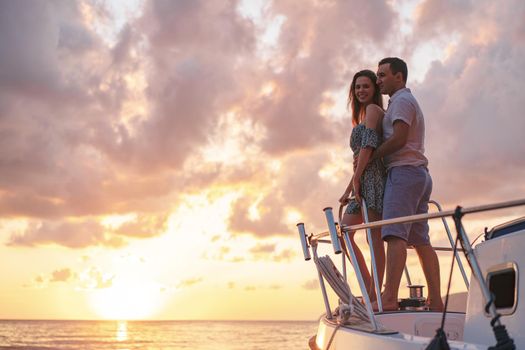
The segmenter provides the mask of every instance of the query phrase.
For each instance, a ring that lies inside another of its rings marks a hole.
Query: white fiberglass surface
[[[436,329],[440,327],[442,318],[442,313],[434,312],[393,312],[393,313],[376,314],[376,318],[387,328],[403,333],[417,336],[432,337],[435,335]],[[445,331],[448,340],[463,340],[463,334],[465,315],[464,313],[447,313],[445,320]]]

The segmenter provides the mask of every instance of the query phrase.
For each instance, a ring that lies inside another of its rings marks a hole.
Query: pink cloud
[[[49,281],[54,282],[65,282],[74,277],[74,275],[72,271],[68,268],[63,268],[65,269],[56,270],[52,272],[51,280]]]
[[[150,237],[157,236],[166,231],[167,227],[168,214],[161,215],[163,214],[157,216],[153,215],[139,215],[135,220],[125,223],[117,228],[114,232],[118,234],[130,237],[141,238],[145,238]]]
[[[286,261],[287,262],[292,261],[296,256],[297,255],[295,251],[294,250],[286,249],[274,255],[273,259],[278,262]]]
[[[164,232],[165,216],[185,193],[193,193],[215,186],[231,186],[246,194],[234,203],[229,229],[234,233],[252,233],[256,238],[290,234],[296,228],[287,226],[284,207],[298,210],[305,216],[309,229],[324,228],[322,207],[335,206],[346,183],[337,184],[318,175],[336,151],[350,167],[347,139],[350,133],[349,115],[325,116],[319,112],[327,93],[346,88],[355,70],[375,67],[378,58],[404,51],[410,68],[420,62],[412,62],[411,54],[430,42],[450,39],[451,32],[458,41],[447,60],[433,60],[425,78],[418,84],[409,84],[424,109],[427,122],[427,149],[437,197],[448,205],[507,199],[523,193],[524,119],[519,117],[523,98],[521,61],[525,53],[523,6],[516,0],[497,5],[485,0],[473,7],[459,2],[424,1],[419,5],[413,35],[400,39],[401,18],[390,2],[357,0],[346,2],[307,1],[299,7],[292,1],[271,2],[263,8],[261,24],[237,12],[237,1],[191,2],[147,1],[141,18],[127,22],[111,44],[84,18],[77,2],[0,2],[0,123],[0,218],[23,218],[35,223],[22,233],[10,233],[8,244],[31,246],[54,243],[74,248],[100,245],[117,248],[127,239],[153,237]],[[245,158],[235,164],[206,161],[200,152],[217,138],[214,133],[238,126],[241,121],[250,126],[238,136],[238,146]],[[104,214],[124,214],[134,212],[140,218],[116,231],[106,230],[92,218]],[[261,34],[276,15],[283,18],[279,34],[265,55],[260,55]],[[147,103],[133,115],[124,117],[125,109],[139,94]],[[145,79],[144,90],[136,91],[130,76],[136,73]],[[251,219],[246,206],[258,200],[260,219]],[[102,4],[94,9],[95,20],[110,18]],[[261,96],[261,88],[269,81],[276,85],[273,93]],[[256,198],[249,194],[256,185],[263,190]],[[234,116],[223,127],[224,114],[233,111]],[[279,170],[268,165],[278,160]]]
[[[160,235],[166,231],[168,214],[150,215],[140,214],[135,219],[128,221],[117,227],[106,227],[101,224],[95,219],[88,219],[81,221],[72,222],[65,220],[57,220],[55,221],[47,220],[40,222],[33,221],[23,232],[13,233],[10,238],[7,244],[14,246],[33,246],[49,244],[57,244],[71,248],[82,248],[99,245],[114,248],[119,248],[129,243],[125,238],[143,239]]]
[[[275,251],[276,245],[274,244],[257,244],[257,245],[251,248],[250,251],[252,253],[256,254],[263,253],[265,254],[272,253]]]
[[[519,84],[521,72],[521,58],[525,53],[525,44],[516,33],[521,32],[521,38],[525,36],[522,21],[517,20],[515,11],[525,13],[523,6],[515,6],[508,2],[503,6],[495,6],[490,1],[477,4],[469,14],[448,29],[457,30],[461,35],[452,55],[444,62],[434,62],[422,83],[413,89],[418,94],[427,119],[427,149],[430,160],[430,168],[434,176],[434,191],[446,204],[466,203],[473,205],[483,201],[502,201],[515,198],[525,191],[525,187],[520,179],[525,173],[525,159],[523,155],[525,144],[521,131],[525,129],[525,121],[518,116],[524,96]],[[439,19],[432,21],[425,24],[430,32],[439,33],[436,29],[444,25]],[[488,27],[494,26],[487,41],[479,41],[479,35]],[[428,1],[423,4],[423,11],[430,11],[427,7],[437,6],[436,2]],[[453,7],[447,7],[448,11],[453,12]],[[480,28],[479,23],[488,24]]]
[[[84,248],[93,245],[101,245],[115,248],[124,245],[124,241],[116,237],[110,237],[106,235],[104,227],[97,222],[93,220],[79,223],[63,222],[52,222],[34,223],[29,226],[25,232],[12,235],[7,244],[11,246],[33,246],[56,243],[71,248]]]
[[[267,236],[281,234],[287,231],[287,227],[283,223],[278,221],[281,217],[281,210],[279,209],[281,201],[277,200],[271,196],[268,196],[259,206],[261,210],[260,219],[250,219],[248,211],[252,201],[248,198],[241,198],[234,203],[232,209],[232,216],[230,217],[229,228],[235,232],[245,232],[252,233],[258,236]]]

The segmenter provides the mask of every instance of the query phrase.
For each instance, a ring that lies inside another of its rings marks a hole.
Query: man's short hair
[[[381,60],[380,60],[378,65],[389,64],[390,64],[390,69],[391,71],[394,75],[400,72],[401,72],[403,79],[405,83],[407,82],[408,72],[407,64],[401,59],[397,57],[388,57]]]

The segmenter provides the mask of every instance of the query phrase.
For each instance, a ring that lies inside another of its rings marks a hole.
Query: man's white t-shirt
[[[409,125],[409,130],[407,142],[401,149],[391,154],[384,157],[384,163],[387,169],[398,166],[408,165],[415,166],[428,166],[428,160],[424,155],[424,144],[425,132],[424,117],[421,109],[415,98],[409,88],[402,88],[394,93],[390,98],[389,105],[383,119],[383,137],[385,141],[393,135],[393,125],[396,120],[400,120]]]

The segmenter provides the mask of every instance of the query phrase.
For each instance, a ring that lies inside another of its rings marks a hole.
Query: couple
[[[343,205],[348,203],[342,223],[346,225],[355,225],[363,222],[360,208],[361,198],[365,199],[368,209],[369,220],[373,221],[417,214],[427,213],[432,186],[432,181],[427,168],[428,161],[424,154],[424,120],[422,112],[417,102],[406,85],[408,71],[406,63],[397,57],[389,57],[381,60],[378,65],[377,75],[368,69],[356,73],[350,87],[348,103],[352,108],[352,118],[353,128],[350,140],[350,145],[354,153],[354,175],[340,201]],[[381,228],[372,229],[372,240],[378,273],[378,282],[382,284],[386,264],[386,276],[385,287],[381,295],[383,307],[385,311],[398,309],[398,292],[407,256],[407,245],[413,245],[419,257],[428,287],[428,305],[431,310],[442,310],[443,306],[440,291],[440,279],[438,258],[429,241],[429,229],[427,220],[413,223],[388,225]],[[376,300],[374,285],[363,256],[354,239],[355,232],[349,232],[350,240],[353,247],[371,300]],[[387,94],[390,98],[388,108],[383,110],[381,94]],[[383,241],[387,244],[386,259]],[[348,198],[353,191],[355,199]]]

